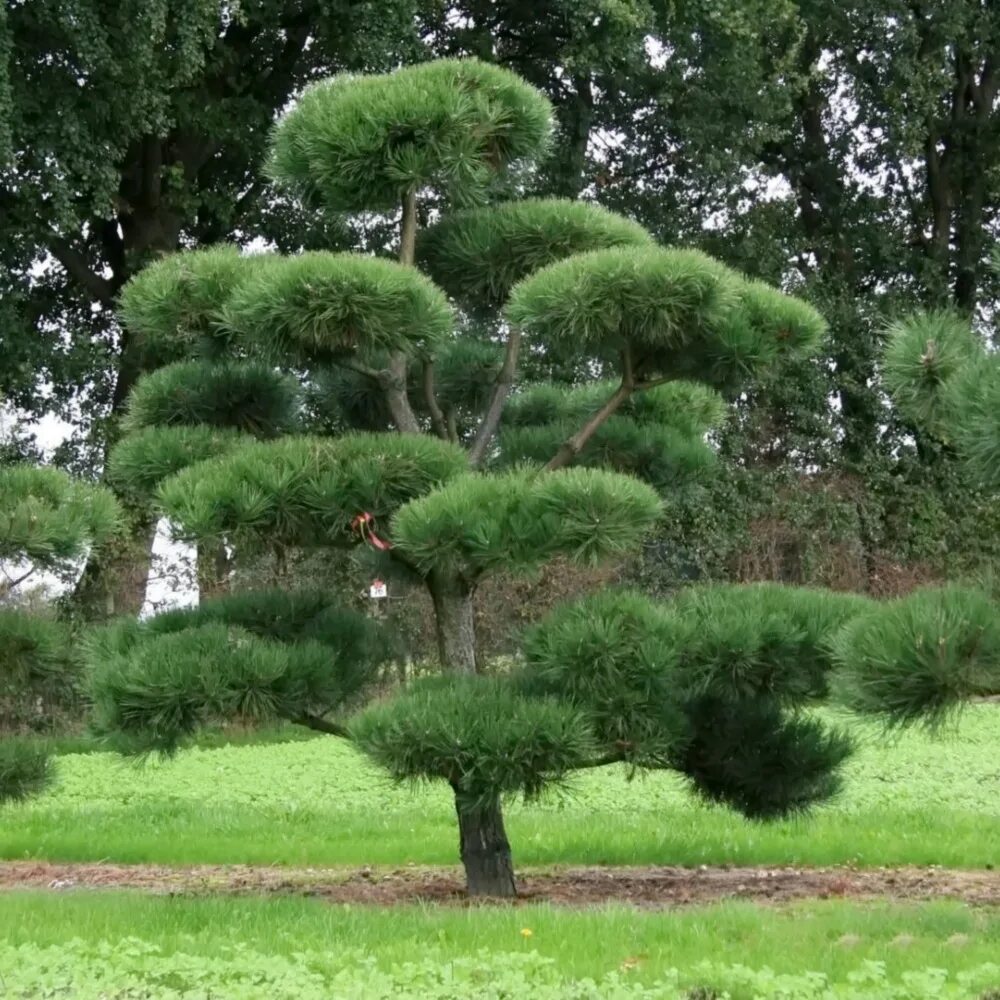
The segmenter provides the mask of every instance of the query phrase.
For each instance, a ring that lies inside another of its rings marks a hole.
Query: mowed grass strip
[[[57,789],[32,803],[0,807],[0,856],[11,858],[177,864],[242,864],[345,865],[454,864],[457,854],[453,807],[448,791],[439,784],[416,789],[395,786],[342,741],[331,739],[189,750],[173,760],[136,765],[108,753],[60,757]],[[970,707],[955,730],[934,738],[915,731],[890,740],[878,728],[853,723],[863,746],[847,769],[843,795],[810,815],[772,824],[750,823],[732,812],[699,802],[675,774],[657,773],[631,779],[622,768],[581,774],[563,796],[507,809],[516,864],[678,864],[929,865],[987,867],[1000,862],[1000,704]]]
[[[890,977],[931,967],[957,972],[996,962],[1000,953],[1000,913],[945,902],[893,905],[824,900],[778,908],[734,902],[674,911],[640,911],[620,906],[575,911],[539,906],[450,909],[427,907],[376,908],[331,906],[316,900],[292,898],[169,898],[117,892],[84,891],[56,893],[13,892],[0,896],[0,916],[6,946],[49,947],[75,939],[94,944],[134,937],[155,943],[162,953],[214,957],[228,947],[244,947],[263,954],[287,957],[309,952],[311,962],[332,975],[357,959],[359,949],[382,969],[431,957],[442,962],[479,953],[534,952],[553,960],[565,978],[600,977],[625,967],[639,981],[653,982],[675,968],[695,982],[701,963],[769,968],[779,973],[818,972],[840,982],[869,961],[883,962]]]

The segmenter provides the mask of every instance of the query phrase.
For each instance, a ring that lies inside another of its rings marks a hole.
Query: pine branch
[[[469,465],[475,469],[482,463],[488,447],[496,432],[508,397],[511,390],[516,370],[521,338],[520,330],[512,329],[506,343],[504,359],[496,380],[494,391],[486,412],[481,421],[469,454]]]

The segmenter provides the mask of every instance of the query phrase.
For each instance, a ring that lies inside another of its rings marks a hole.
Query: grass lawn
[[[341,741],[326,737],[299,742],[192,749],[172,760],[139,766],[106,753],[61,756],[58,788],[32,803],[0,808],[0,853],[3,857],[171,863],[422,864],[455,863],[457,851],[452,802],[445,787],[396,788]],[[658,773],[631,780],[622,768],[582,774],[563,798],[510,807],[508,823],[517,863],[642,864],[783,863],[986,867],[1000,861],[1000,704],[970,707],[955,730],[934,739],[913,731],[891,741],[874,727],[855,724],[863,746],[849,766],[843,795],[808,817],[767,825],[748,822],[729,811],[699,803],[674,774]]]
[[[737,902],[671,912],[644,912],[620,908],[568,911],[536,906],[462,910],[409,907],[387,910],[330,906],[311,899],[183,899],[119,893],[80,892],[59,894],[13,893],[0,897],[0,972],[11,997],[64,995],[30,991],[32,970],[47,987],[75,985],[82,997],[98,996],[85,990],[103,988],[108,996],[329,997],[583,997],[684,996],[693,985],[729,989],[734,997],[974,997],[1000,982],[1000,930],[1000,911],[974,911],[957,904],[867,905],[828,901],[775,909]],[[601,984],[588,993],[587,978]]]

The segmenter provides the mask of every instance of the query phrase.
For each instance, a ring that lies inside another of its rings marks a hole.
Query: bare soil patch
[[[522,870],[519,880],[520,902],[580,906],[616,902],[651,908],[706,903],[735,898],[773,904],[802,899],[846,898],[896,900],[958,899],[976,905],[1000,905],[1000,872],[926,868],[870,869],[766,867],[613,867],[570,867]],[[461,872],[457,869],[414,867],[390,869],[325,869],[248,866],[207,866],[185,867],[16,861],[0,863],[0,889],[45,889],[62,892],[85,889],[130,889],[159,894],[189,895],[222,894],[247,895],[283,894],[316,896],[332,902],[385,906],[421,902],[467,905]]]

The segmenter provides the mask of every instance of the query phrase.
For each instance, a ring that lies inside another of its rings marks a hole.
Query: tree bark
[[[517,896],[510,846],[505,830],[500,803],[495,800],[486,804],[463,801],[463,797],[456,788],[455,797],[460,836],[460,854],[466,875],[468,895],[478,897],[513,898]]]
[[[144,605],[148,579],[152,558],[152,547],[156,529],[156,520],[143,519],[129,528],[127,536],[90,556],[73,593],[72,606],[87,621],[100,620],[119,615],[138,615]]]
[[[387,369],[379,374],[379,383],[384,393],[388,407],[398,430],[403,433],[421,433],[422,429],[412,409],[407,392],[408,359],[405,353],[397,351],[391,353]],[[410,190],[404,194],[402,205],[402,216],[400,234],[399,263],[408,266],[414,266],[417,225],[416,202],[416,191]]]
[[[433,601],[439,654],[442,666],[447,672],[473,674],[477,672],[473,593],[473,589],[462,581],[432,576],[427,582]]]
[[[221,542],[199,543],[197,547],[197,581],[200,601],[227,594],[230,590],[230,579],[231,563],[225,544]]]

